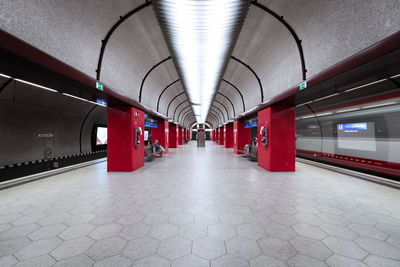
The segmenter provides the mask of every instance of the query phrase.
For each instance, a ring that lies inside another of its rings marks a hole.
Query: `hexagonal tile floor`
[[[0,266],[217,266],[249,266],[336,266],[400,266],[400,191],[394,189],[300,163],[296,164],[296,173],[272,173],[218,145],[207,141],[206,148],[197,148],[194,141],[177,149],[170,149],[170,153],[131,173],[107,173],[105,162],[0,191]]]

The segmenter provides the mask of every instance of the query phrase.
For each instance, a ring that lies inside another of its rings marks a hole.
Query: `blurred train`
[[[306,105],[302,107],[302,114],[296,118],[296,155],[299,157],[327,163],[360,171],[372,174],[376,174],[400,181],[400,97],[396,97],[380,101],[370,102],[328,110],[316,112]],[[309,108],[308,114],[304,113],[304,108]]]

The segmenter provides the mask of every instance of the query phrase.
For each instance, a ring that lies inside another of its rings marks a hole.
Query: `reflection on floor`
[[[220,146],[208,142],[205,148],[198,148],[191,142],[148,164],[143,168],[133,173],[106,173],[106,162],[20,186],[0,191],[0,266],[53,266],[204,266],[400,266],[400,191],[340,174],[298,163],[296,173],[270,173],[245,159]]]

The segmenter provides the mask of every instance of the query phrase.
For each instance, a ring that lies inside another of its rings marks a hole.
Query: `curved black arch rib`
[[[142,80],[139,93],[139,103],[141,103],[143,87],[146,80],[149,74],[156,68],[163,63],[171,59],[172,59],[170,55],[169,57],[166,58],[157,63],[158,64],[153,65],[153,67],[147,72]]]
[[[105,49],[109,40],[116,29],[127,19],[139,11],[152,4],[151,1],[146,0],[146,2],[132,10],[123,16],[120,16],[120,18],[111,28],[107,33],[105,37],[102,41],[102,45],[101,48],[97,67],[96,72],[97,74],[95,79],[100,80],[103,56],[104,56]]]
[[[224,104],[219,101],[215,99],[214,100],[214,101],[222,106],[225,110],[227,114],[227,120],[229,120],[229,114],[228,110]]]
[[[220,125],[220,121],[218,116],[217,116],[213,113],[211,113],[211,108],[210,111],[208,115],[215,121],[217,126]]]
[[[169,113],[169,108],[171,104],[176,98],[185,93],[186,92],[183,92],[179,94],[172,98],[168,105],[167,110],[167,118]]]
[[[169,84],[163,89],[158,98],[157,105],[157,112],[159,112],[159,106],[160,100],[164,92],[170,87],[174,84],[180,81],[180,79],[178,79],[174,81]]]
[[[216,112],[210,109],[209,115],[208,113],[208,115],[212,118],[219,124],[219,117],[217,116],[213,113],[211,111]]]
[[[194,114],[189,114],[191,115],[187,116],[183,122],[186,126],[191,119],[195,120],[195,118]],[[187,126],[189,129],[190,124],[189,126]]]
[[[256,78],[259,84],[260,90],[261,99],[261,103],[265,102],[264,101],[264,97],[262,84],[260,79],[254,70],[247,64],[237,58],[233,56],[231,56],[232,59],[240,63],[249,69],[253,74]]]
[[[190,101],[187,99],[185,100],[176,106],[175,111],[174,109],[173,118],[172,116],[173,120],[175,120],[175,115],[177,110],[180,106],[186,102]]]
[[[217,91],[217,95],[218,94],[226,98],[230,103],[232,107],[233,111],[234,118],[236,115],[235,108],[233,102],[229,99],[231,98],[229,98],[223,94]]]
[[[182,114],[182,118],[181,119],[184,124],[187,115],[189,115],[189,113],[193,110],[190,110],[186,111],[186,112]]]
[[[142,80],[142,83],[140,84],[139,97],[139,103],[142,103],[142,95],[144,83],[146,82],[147,77],[152,71],[163,63],[171,59],[171,56],[170,56],[166,58],[165,58],[152,67],[151,68],[146,74]]]
[[[236,90],[239,94],[241,98],[243,106],[243,112],[245,112],[246,108],[245,110],[245,105],[244,98],[241,92],[240,91],[235,85],[228,81],[224,79],[221,80],[228,84]]]
[[[181,115],[183,111],[187,109],[189,107],[190,109],[191,105],[190,104],[186,106],[187,107],[182,108],[180,112],[178,114],[177,118],[177,122],[179,122],[180,115]]]
[[[213,114],[215,113],[211,113],[212,116],[210,117],[214,118],[214,120],[218,123],[215,125],[220,126],[222,124],[217,113]],[[215,112],[214,110],[213,112]]]
[[[194,114],[190,114],[192,115],[187,116],[183,122],[185,124],[187,124],[190,119],[194,119],[195,121],[195,117]]]
[[[80,129],[79,139],[80,153],[84,152],[82,150],[82,139],[83,129],[86,121],[89,116],[94,110],[94,109],[99,106],[98,105],[94,105],[88,112],[85,116],[82,122]]]
[[[217,115],[218,113],[218,116],[220,119],[221,125],[224,121],[224,116],[222,111],[220,109],[219,112],[220,112],[219,114],[216,110],[211,109],[216,107],[212,105],[210,108],[210,110],[214,111]],[[220,114],[221,113],[222,115],[222,119],[220,115]]]
[[[306,81],[306,74],[307,70],[305,66],[305,63],[304,54],[301,42],[302,42],[299,38],[294,30],[290,25],[289,23],[285,21],[283,16],[279,16],[278,14],[261,4],[256,1],[258,0],[254,0],[250,3],[257,7],[261,9],[271,15],[283,24],[289,31],[292,35],[295,40],[298,49],[301,62],[302,74],[302,79]]]

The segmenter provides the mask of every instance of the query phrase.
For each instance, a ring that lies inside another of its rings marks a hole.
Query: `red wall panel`
[[[224,132],[225,148],[233,148],[233,123],[229,123],[225,125],[224,126]]]
[[[178,139],[177,136],[177,125],[173,123],[169,123],[169,148],[177,148],[178,144],[177,143]]]
[[[177,132],[178,130],[177,135],[178,141],[178,145],[183,145],[183,131],[184,129],[180,126],[178,126],[177,129],[178,129]]]
[[[223,126],[219,128],[219,143],[220,145],[224,145],[225,141],[224,140],[224,128]]]
[[[295,112],[293,107],[281,106],[272,106],[258,112],[258,165],[270,171],[295,171]],[[264,146],[261,142],[261,137],[259,133],[262,126],[268,126],[268,146]]]
[[[132,171],[144,165],[144,112],[138,109],[131,107],[108,107],[107,122],[108,135],[107,154],[107,169],[109,172],[116,171]],[[143,133],[140,139],[140,145],[136,147],[134,143],[134,130],[136,126],[140,127]]]
[[[152,128],[152,142],[154,145],[154,141],[157,139],[160,145],[164,147],[165,151],[164,153],[167,154],[169,151],[169,145],[168,141],[169,137],[169,125],[168,121],[164,120],[160,122],[158,122],[158,128]]]
[[[251,143],[251,129],[249,128],[244,128],[244,123],[240,121],[234,121],[233,126],[233,141],[234,153],[241,154],[243,150],[245,145]]]

